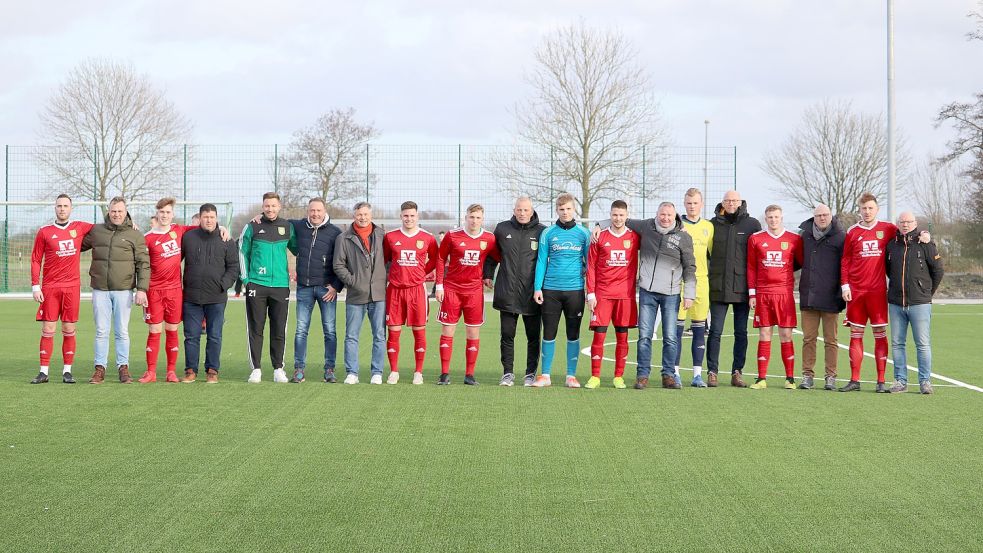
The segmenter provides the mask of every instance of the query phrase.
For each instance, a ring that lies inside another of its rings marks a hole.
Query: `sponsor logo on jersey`
[[[477,250],[464,250],[461,260],[461,264],[467,266],[476,266],[479,264],[480,256],[480,252]]]
[[[181,254],[181,249],[179,245],[176,240],[170,240],[160,244],[162,250],[161,257],[166,258],[172,257]]]
[[[58,250],[56,254],[59,257],[68,257],[76,255],[77,252],[74,240],[58,240]]]
[[[628,262],[627,261],[626,250],[610,250],[609,254],[608,267],[614,267],[627,266]]]
[[[879,242],[876,240],[864,240],[861,244],[861,250],[860,254],[861,258],[874,257],[878,257],[882,254],[879,248]]]
[[[401,266],[417,266],[417,252],[414,250],[402,250],[399,257],[398,264]]]

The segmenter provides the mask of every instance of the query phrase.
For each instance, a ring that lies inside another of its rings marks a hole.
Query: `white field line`
[[[932,377],[950,383],[948,384],[937,384],[936,387],[960,387],[979,392],[983,392],[983,388],[932,372]],[[581,354],[589,358],[591,355],[589,346],[581,350]],[[784,374],[776,375],[768,374],[767,376],[773,378],[785,378]],[[907,365],[908,370],[917,373],[918,368]],[[843,344],[837,344],[840,349],[849,350],[849,347]],[[874,359],[873,354],[864,351],[864,356]],[[603,357],[603,361],[614,362],[614,358]],[[605,342],[605,348],[615,344],[614,342]],[[875,381],[862,380],[859,382],[874,384]],[[837,378],[837,381],[848,382],[849,379],[841,378]],[[626,364],[637,365],[637,362],[628,360]],[[652,369],[657,368],[661,369],[661,365],[653,364]],[[721,370],[720,373],[726,374],[730,374],[730,371]],[[692,369],[687,367],[681,367],[681,370],[687,370],[692,371]],[[802,335],[801,331],[794,329],[794,333]],[[887,359],[888,363],[893,364],[893,360]],[[721,337],[731,337],[734,335],[724,335]],[[823,337],[819,337],[817,341],[823,341]],[[629,340],[629,343],[637,342],[637,340]],[[656,338],[652,341],[660,341],[660,338]]]

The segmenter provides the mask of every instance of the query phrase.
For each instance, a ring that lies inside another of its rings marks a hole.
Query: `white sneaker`
[[[415,385],[422,385],[424,382],[422,372],[414,372],[414,374],[412,384]]]
[[[581,388],[581,385],[575,376],[566,376],[565,386],[569,388]]]
[[[261,369],[257,369],[252,370],[250,375],[247,381],[249,383],[260,383],[262,374]]]
[[[348,374],[344,380],[344,384],[354,385],[359,383],[359,377],[355,374]]]
[[[275,369],[273,373],[273,379],[275,383],[287,383],[288,379],[284,369]]]
[[[397,384],[399,380],[399,376],[400,376],[398,372],[391,371],[389,375],[387,380],[387,384],[393,385]]]
[[[381,385],[382,383],[382,375],[380,374],[373,374],[370,380],[370,384],[375,385]]]
[[[551,375],[545,374],[540,374],[536,379],[532,385],[534,387],[551,387]]]

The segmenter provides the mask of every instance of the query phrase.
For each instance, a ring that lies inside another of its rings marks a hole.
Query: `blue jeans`
[[[386,312],[384,300],[360,305],[346,303],[346,331],[344,351],[345,370],[347,374],[358,374],[359,368],[359,336],[364,318],[368,316],[373,336],[371,362],[370,369],[372,375],[382,374],[385,349],[385,322]]]
[[[931,374],[931,348],[930,344],[931,304],[925,304],[906,307],[888,303],[892,337],[894,372],[895,380],[901,382],[907,382],[907,372],[906,341],[908,328],[910,324],[917,352],[918,374],[919,383],[930,380]]]
[[[327,292],[327,288],[323,286],[304,286],[298,285],[296,290],[297,306],[297,323],[294,344],[294,351],[295,355],[294,368],[302,370],[306,368],[307,342],[314,303],[318,305],[320,311],[324,345],[324,369],[334,369],[337,349],[336,320],[336,301],[327,301],[322,298]]]
[[[652,292],[639,288],[639,307],[638,326],[639,336],[637,346],[637,374],[639,378],[648,377],[651,371],[652,339],[657,310],[661,310],[662,332],[663,343],[662,354],[662,375],[673,375],[676,352],[679,346],[676,337],[676,322],[680,301],[680,294],[667,295]]]
[[[132,291],[126,290],[114,291],[98,290],[92,290],[92,301],[95,324],[94,359],[94,364],[106,367],[108,359],[110,324],[113,328],[115,337],[116,365],[128,364],[128,357],[130,346],[128,328],[133,297]]]
[[[220,370],[220,364],[222,341],[222,333],[226,303],[206,304],[197,304],[184,301],[183,306],[183,320],[185,356],[185,368],[192,368],[197,375],[200,356],[200,340],[202,332],[202,322],[206,320],[206,327],[207,337],[205,355],[205,369]]]
[[[711,302],[710,313],[710,324],[709,335],[706,347],[706,360],[708,372],[718,373],[718,367],[722,336],[728,308],[732,306],[734,319],[733,323],[734,339],[732,367],[732,371],[741,372],[745,366],[748,343],[748,321],[750,313],[750,303],[735,303],[731,304],[718,302]]]

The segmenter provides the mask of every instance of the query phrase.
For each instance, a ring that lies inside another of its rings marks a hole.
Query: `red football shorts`
[[[792,294],[756,294],[756,306],[754,312],[754,328],[778,326],[784,328],[793,328],[797,326],[797,319],[795,302]]]
[[[425,326],[428,318],[429,304],[426,289],[422,285],[404,288],[402,287],[388,286],[386,290],[386,325],[391,326],[399,326],[406,325],[412,327],[418,327]]]
[[[79,317],[80,289],[77,285],[68,287],[41,287],[44,300],[40,305],[36,317],[36,321],[46,321],[51,322],[60,320],[64,322],[77,322]]]
[[[463,293],[445,289],[444,300],[440,305],[437,321],[444,325],[455,325],[463,314],[465,326],[481,326],[484,321],[484,296],[481,291],[473,293]]]
[[[871,326],[886,326],[888,322],[887,293],[885,289],[879,291],[853,292],[852,301],[848,302],[846,310],[846,318],[843,324],[850,325],[864,326],[869,322]]]
[[[181,288],[174,288],[162,290],[152,289],[147,293],[148,303],[148,307],[144,309],[144,318],[146,323],[151,324],[158,324],[165,322],[172,324],[179,324],[182,320],[182,312],[183,292]]]
[[[633,328],[637,326],[637,318],[638,312],[636,299],[633,295],[631,298],[621,299],[597,298],[597,302],[592,312],[589,324],[592,327],[607,327],[610,323],[615,327],[626,327]]]

